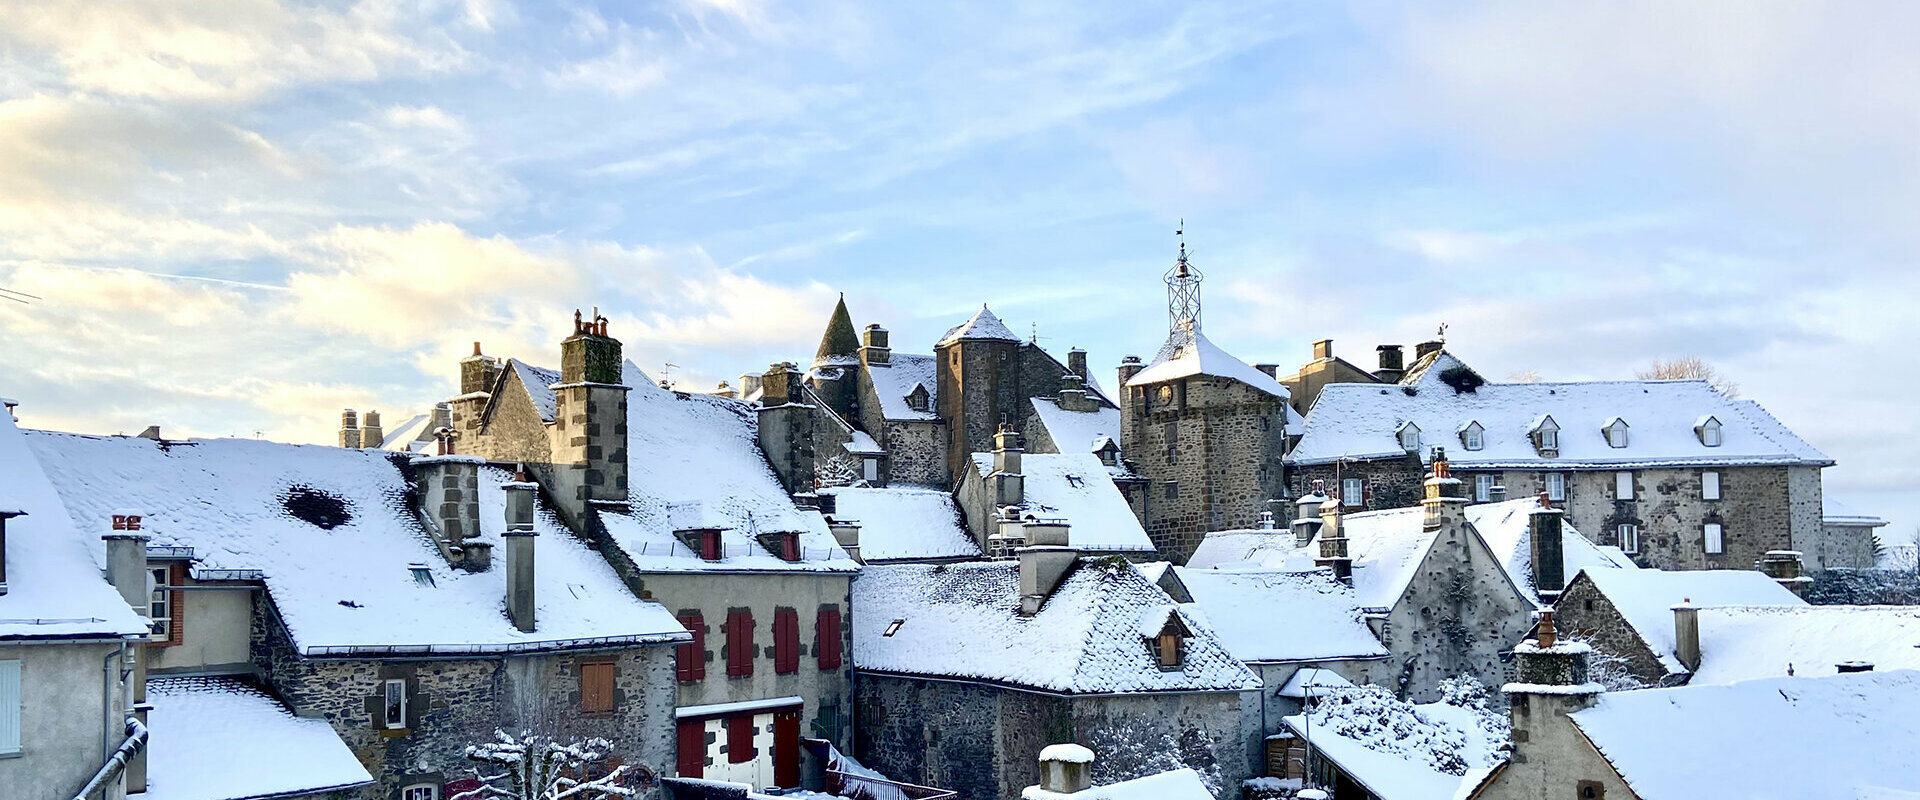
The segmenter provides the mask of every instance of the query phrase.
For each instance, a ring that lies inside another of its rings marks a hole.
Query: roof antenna
[[[1448,327],[1447,323],[1443,322],[1439,324],[1437,332],[1437,337],[1444,343]]]
[[[24,304],[31,304],[32,301],[44,299],[38,296],[15,290],[4,287],[0,287],[0,299],[5,299]]]
[[[671,389],[671,371],[679,366],[668,362],[663,362],[663,369],[660,384],[662,388]]]

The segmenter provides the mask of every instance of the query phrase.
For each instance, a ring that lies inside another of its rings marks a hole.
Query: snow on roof
[[[420,444],[432,445],[434,441],[431,432],[426,429],[432,418],[432,414],[416,414],[389,431],[378,447],[384,450],[402,452],[421,452]]]
[[[600,555],[575,538],[547,510],[537,513],[536,632],[517,631],[505,615],[504,484],[513,477],[502,467],[482,466],[479,477],[481,538],[495,545],[492,569],[474,574],[450,567],[407,502],[409,487],[398,463],[407,457],[383,452],[238,439],[193,440],[183,443],[33,431],[27,437],[78,526],[97,528],[114,507],[142,506],[153,545],[192,547],[199,569],[258,570],[296,645],[308,655],[333,655],[350,648],[434,648],[435,652],[555,648],[601,638],[656,642],[684,640],[686,633],[662,606],[635,598]],[[429,565],[433,585],[418,584],[408,569],[411,564]],[[96,538],[88,546],[103,560],[103,546]]]
[[[901,421],[920,421],[937,420],[937,363],[933,356],[897,353],[891,353],[888,364],[870,364],[867,370],[880,404],[883,419]],[[927,410],[915,410],[906,401],[917,386],[925,387],[928,399]]]
[[[1887,525],[1887,520],[1873,515],[1859,513],[1845,504],[1827,494],[1823,499],[1823,523],[1827,525],[1846,526],[1879,527]]]
[[[1096,451],[1105,440],[1119,441],[1121,433],[1120,413],[1117,408],[1102,406],[1091,412],[1070,411],[1060,408],[1057,401],[1051,398],[1033,397],[1031,403],[1049,437],[1063,453],[1091,453]]]
[[[321,792],[369,785],[374,780],[324,718],[299,718],[262,690],[234,678],[153,678],[147,684],[149,702],[154,706],[147,718],[150,734],[145,800],[233,800]]]
[[[1296,670],[1289,680],[1275,693],[1279,696],[1297,699],[1305,699],[1310,689],[1315,697],[1322,696],[1334,689],[1354,686],[1351,682],[1339,673],[1327,669],[1310,667]]]
[[[19,515],[6,520],[7,593],[0,596],[0,639],[96,636],[111,637],[144,635],[149,629],[118,592],[104,580],[98,563],[90,555],[83,539],[97,540],[109,523],[105,515],[76,526],[11,414],[0,412],[0,507]]]
[[[1272,377],[1225,352],[1212,343],[1198,329],[1173,331],[1154,362],[1127,381],[1127,386],[1139,386],[1193,376],[1221,377],[1238,381],[1267,394],[1284,399],[1291,397],[1289,391]]]
[[[1094,755],[1091,750],[1075,743],[1061,743],[1047,746],[1039,752],[1039,761],[1060,761],[1072,763],[1091,763],[1094,759]]]
[[[1794,676],[1834,675],[1839,662],[1862,661],[1872,664],[1875,671],[1920,669],[1920,606],[1792,606],[1737,606],[1699,609],[1701,666],[1694,674],[1690,684],[1722,684],[1764,677],[1786,676],[1790,665]]]
[[[1021,460],[1025,514],[1037,517],[1066,519],[1069,523],[1069,544],[1084,551],[1151,551],[1153,545],[1105,466],[1091,453],[1064,453],[1060,454],[1024,454]],[[974,453],[972,458],[981,477],[993,474],[992,453]]]
[[[1034,616],[1022,616],[1017,561],[970,562],[947,565],[868,565],[853,582],[852,601],[861,611],[853,617],[854,665],[863,670],[979,680],[1072,694],[1165,691],[1236,691],[1258,688],[1260,681],[1226,650],[1212,630],[1190,618],[1183,668],[1163,672],[1136,629],[1141,613],[1173,601],[1128,564],[1113,558],[1082,558]],[[885,634],[897,619],[901,623],[891,636]]]
[[[1070,793],[1052,792],[1031,785],[1023,790],[1022,800],[1214,800],[1215,796],[1208,788],[1198,772],[1191,768],[1178,769]]]
[[[1294,732],[1305,735],[1309,732],[1313,747],[1319,756],[1330,760],[1374,797],[1384,800],[1431,800],[1453,796],[1463,778],[1434,770],[1426,764],[1394,754],[1372,750],[1360,741],[1339,734],[1321,725],[1309,726],[1304,715],[1283,717],[1283,723]]]
[[[1235,657],[1245,662],[1317,660],[1384,657],[1388,654],[1364,622],[1352,588],[1334,579],[1330,570],[1295,572],[1272,570],[1214,570],[1174,567],[1175,573],[1211,626]]]
[[[1677,647],[1673,607],[1686,601],[1697,607],[1724,606],[1806,606],[1805,602],[1764,574],[1751,570],[1668,571],[1647,569],[1627,570],[1602,568],[1586,570],[1586,578],[1605,596],[1670,673],[1682,673],[1686,671],[1675,655]],[[1765,664],[1766,670],[1750,677],[1784,673],[1783,664]]]
[[[602,509],[600,517],[610,535],[641,571],[775,571],[852,572],[859,568],[837,544],[819,513],[797,508],[773,474],[757,444],[757,412],[748,403],[709,395],[677,393],[654,384],[629,361],[622,377],[628,391],[629,510]],[[727,529],[721,534],[724,558],[708,562],[677,539],[670,507],[682,507],[696,503],[705,515]],[[798,532],[802,560],[785,562],[758,543],[757,534]]]
[[[1920,774],[1905,755],[1920,750],[1920,673],[1903,670],[1809,678],[1780,678],[1739,683],[1604,693],[1593,707],[1568,715],[1640,798],[1793,798],[1797,800],[1855,800],[1864,787],[1920,792]],[[1790,764],[1782,764],[1782,754],[1791,754]]]
[[[511,370],[516,373],[528,393],[530,399],[544,422],[554,422],[557,417],[557,398],[551,387],[560,382],[561,374],[557,371],[533,366],[516,359],[508,358],[508,364]]]
[[[963,557],[979,557],[981,553],[975,541],[967,534],[952,496],[944,491],[904,487],[870,488],[824,488],[818,493],[835,498],[835,518],[856,521],[860,524],[860,552],[865,561],[937,559]]]
[[[1645,464],[1740,465],[1761,464],[1831,464],[1832,460],[1791,432],[1755,402],[1727,398],[1702,381],[1606,381],[1567,383],[1487,383],[1473,392],[1459,393],[1436,379],[1436,384],[1398,387],[1363,384],[1329,384],[1323,390],[1306,420],[1303,435],[1288,458],[1294,464],[1326,463],[1343,458],[1403,457],[1405,452],[1394,432],[1403,422],[1414,421],[1424,431],[1456,431],[1471,421],[1485,428],[1482,450],[1466,451],[1454,437],[1424,443],[1445,445],[1456,470],[1483,467],[1619,467]],[[1558,457],[1542,458],[1534,448],[1530,432],[1547,415],[1560,426]],[[1722,445],[1708,448],[1696,435],[1690,422],[1703,412],[1711,412],[1723,422]],[[1610,448],[1601,429],[1606,419],[1624,417],[1633,427],[1626,448]]]
[[[1474,371],[1463,362],[1442,348],[1417,359],[1401,377],[1397,384],[1423,388],[1447,386],[1439,379],[1451,370],[1464,369],[1477,375]]]
[[[983,304],[981,310],[966,322],[951,329],[937,342],[936,346],[944,345],[961,340],[996,340],[1017,342],[1021,340],[995,315]]]
[[[1296,551],[1294,535],[1288,528],[1219,531],[1207,533],[1185,564],[1190,568],[1203,569],[1282,567],[1294,562]],[[1297,568],[1304,570],[1312,567],[1310,558],[1305,565]]]
[[[1530,524],[1533,510],[1539,507],[1535,499],[1521,499],[1494,503],[1470,505],[1465,508],[1468,520],[1498,558],[1514,583],[1525,591],[1529,599],[1539,605],[1538,587],[1533,583]],[[1638,569],[1637,565],[1614,548],[1601,548],[1582,535],[1567,521],[1563,519],[1561,541],[1564,580],[1569,580],[1583,569]]]

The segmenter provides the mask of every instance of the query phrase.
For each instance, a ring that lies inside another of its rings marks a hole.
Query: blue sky
[[[54,2],[0,6],[0,285],[42,296],[32,306],[0,301],[0,385],[27,424],[108,433],[159,423],[171,433],[329,441],[341,407],[380,408],[393,419],[451,393],[454,360],[479,339],[493,352],[550,362],[575,307],[600,306],[635,361],[698,386],[810,353],[836,293],[845,292],[858,322],[888,325],[901,349],[920,350],[983,302],[1051,348],[1086,347],[1103,375],[1126,353],[1151,353],[1165,327],[1161,282],[1182,216],[1204,284],[1209,335],[1245,360],[1297,365],[1319,337],[1362,362],[1379,342],[1414,343],[1447,323],[1451,349],[1494,378],[1530,369],[1549,379],[1624,378],[1654,359],[1698,354],[1841,463],[1827,474],[1828,493],[1895,520],[1896,539],[1920,524],[1919,391],[1920,224],[1920,6],[1901,3],[1323,3],[949,4],[685,0],[648,4],[175,2]]]

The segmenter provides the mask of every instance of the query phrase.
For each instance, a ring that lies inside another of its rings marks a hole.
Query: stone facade
[[[1406,699],[1418,703],[1438,701],[1441,680],[1469,674],[1494,687],[1506,680],[1506,651],[1529,627],[1534,607],[1512,584],[1501,563],[1478,536],[1467,529],[1463,520],[1446,525],[1435,539],[1401,598],[1388,612],[1380,635],[1398,670],[1394,685]]]
[[[1270,501],[1279,499],[1283,488],[1284,400],[1231,379],[1197,376],[1146,386],[1126,385],[1139,368],[1137,361],[1121,369],[1122,448],[1134,473],[1144,479],[1142,525],[1164,556],[1183,563],[1210,530],[1256,528]],[[1273,511],[1284,519],[1283,507]]]
[[[1650,686],[1674,684],[1685,676],[1672,675],[1632,627],[1609,598],[1582,575],[1572,580],[1555,606],[1557,626],[1567,636],[1585,641],[1596,650],[1622,659],[1625,667],[1636,679]]]

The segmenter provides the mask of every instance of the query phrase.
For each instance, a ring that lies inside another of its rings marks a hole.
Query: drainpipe
[[[149,731],[137,716],[134,706],[134,693],[131,669],[123,667],[116,673],[123,682],[121,699],[125,706],[124,729],[125,739],[111,750],[102,766],[74,796],[72,800],[88,800],[105,788],[108,799],[117,800],[125,796],[125,783],[115,784],[114,780],[124,775],[127,769],[143,751],[148,743]],[[113,661],[109,660],[104,666],[105,676],[105,709],[110,717],[114,703],[113,680],[116,676]],[[118,660],[124,665],[130,658],[129,645],[123,640],[118,650],[110,655],[110,659]],[[113,747],[110,733],[103,741],[104,746]]]

